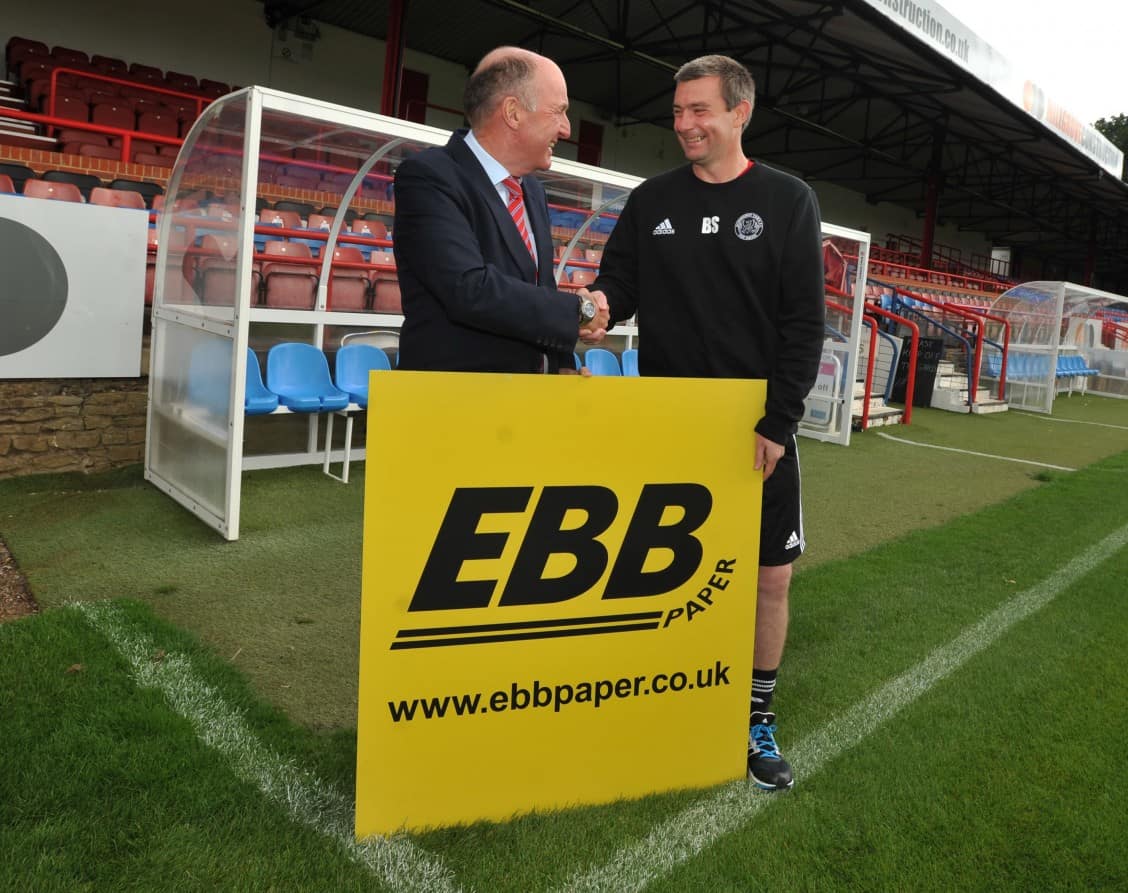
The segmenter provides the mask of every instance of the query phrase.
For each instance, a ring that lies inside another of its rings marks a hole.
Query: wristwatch
[[[583,298],[577,297],[578,314],[579,322],[581,328],[591,322],[595,317],[597,312],[595,303],[589,298]]]

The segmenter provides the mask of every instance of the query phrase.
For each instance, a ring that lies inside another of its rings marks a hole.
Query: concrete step
[[[874,427],[901,424],[903,419],[903,410],[883,404],[879,407],[871,408],[868,418],[868,427]],[[860,427],[861,418],[860,408],[851,414],[855,428]]]
[[[33,122],[18,118],[3,116],[3,107],[0,107],[0,128],[8,132],[20,132],[39,133],[39,126]]]
[[[976,403],[971,407],[971,411],[976,414],[988,414],[1008,411],[1008,404],[1004,401],[991,398],[989,399],[977,399]]]
[[[982,390],[978,393],[974,406],[968,407],[968,392],[966,388],[944,388],[938,387],[934,388],[930,405],[934,408],[961,413],[971,412],[981,414],[1006,411],[1008,407],[1005,401],[994,399],[986,389]]]
[[[26,131],[12,130],[0,120],[0,143],[5,145],[37,149],[54,152],[58,145],[57,140]]]

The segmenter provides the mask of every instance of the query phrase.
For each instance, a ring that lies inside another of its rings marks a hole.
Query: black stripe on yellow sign
[[[654,611],[627,614],[603,615],[569,618],[557,618],[542,620],[444,627],[409,629],[401,629],[397,634],[397,638],[449,635],[453,634],[541,628],[560,626],[576,626],[605,623],[626,622],[659,619],[662,615],[662,611]]]
[[[411,641],[394,641],[391,646],[392,650],[503,642],[512,641],[590,635],[647,630],[654,630],[660,624],[656,618],[653,622],[565,629],[547,629],[489,635],[434,639],[422,639]]]

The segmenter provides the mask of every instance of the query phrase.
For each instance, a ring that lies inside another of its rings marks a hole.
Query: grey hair
[[[490,115],[505,96],[515,95],[526,109],[535,112],[537,104],[533,81],[536,70],[535,57],[531,53],[517,51],[502,56],[485,66],[479,65],[468,81],[464,92],[463,105],[466,116],[472,127],[476,127]]]
[[[729,111],[742,101],[747,100],[753,109],[755,104],[755,82],[753,76],[745,66],[728,56],[714,54],[699,57],[684,64],[674,75],[675,83],[681,83],[715,75],[720,78],[721,95]],[[743,123],[746,129],[751,116]]]

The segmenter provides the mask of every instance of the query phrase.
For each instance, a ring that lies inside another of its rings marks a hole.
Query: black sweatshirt
[[[688,165],[644,181],[632,192],[605,249],[598,278],[589,288],[606,292],[613,320],[625,320],[638,311],[640,374],[647,376],[745,378],[767,379],[767,414],[756,426],[757,432],[775,443],[784,443],[804,413],[804,399],[815,382],[824,336],[824,288],[819,207],[813,190],[799,179],[757,163],[735,180],[716,185],[699,180]]]

